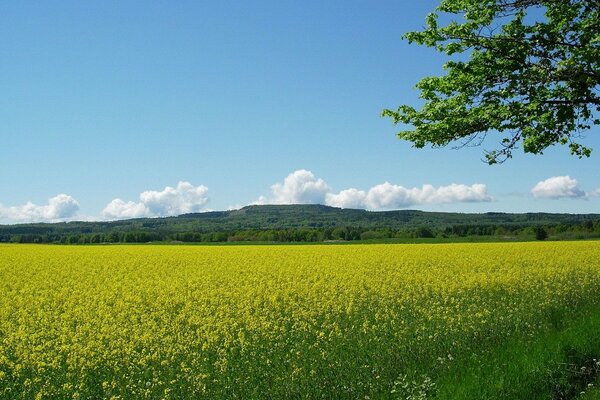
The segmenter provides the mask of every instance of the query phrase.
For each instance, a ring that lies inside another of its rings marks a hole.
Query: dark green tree
[[[544,227],[540,226],[538,226],[534,228],[536,241],[537,240],[543,240],[547,239],[548,235],[548,234]]]
[[[416,228],[415,235],[415,237],[420,238],[431,238],[435,237],[435,235],[430,228],[423,226]]]
[[[490,132],[499,133],[497,149],[486,152],[486,161],[490,164],[504,161],[512,156],[514,150],[521,145],[525,153],[541,154],[550,146],[557,144],[568,145],[572,154],[580,157],[589,156],[592,150],[577,142],[583,132],[600,123],[597,114],[600,109],[600,0],[441,0],[439,7],[427,17],[425,30],[404,34],[409,42],[433,47],[451,57],[444,67],[447,73],[438,77],[426,77],[416,85],[425,104],[419,109],[404,104],[395,110],[385,109],[383,115],[391,118],[395,124],[406,124],[409,128],[398,133],[398,137],[412,142],[415,147],[456,145],[479,145]],[[444,24],[437,23],[441,18],[448,22]]]

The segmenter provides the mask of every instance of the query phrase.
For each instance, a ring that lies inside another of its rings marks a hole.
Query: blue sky
[[[1,6],[0,19],[0,120],[0,223],[39,220],[98,218],[172,214],[182,211],[216,210],[258,202],[318,202],[375,209],[401,208],[473,212],[496,211],[600,212],[600,197],[593,194],[600,186],[600,129],[593,129],[582,142],[596,150],[592,158],[581,160],[570,156],[566,147],[553,148],[543,156],[528,156],[519,152],[507,164],[489,167],[481,161],[484,149],[495,149],[497,139],[486,140],[482,148],[418,150],[394,137],[398,128],[379,116],[382,109],[419,102],[414,85],[423,76],[439,74],[444,58],[432,50],[407,43],[400,38],[403,32],[419,29],[437,1],[349,1],[169,2],[95,1],[85,2],[52,1],[48,2],[7,2]],[[540,182],[537,192],[530,192]]]

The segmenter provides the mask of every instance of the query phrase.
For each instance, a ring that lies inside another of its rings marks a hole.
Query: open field
[[[88,246],[0,245],[0,399],[62,398],[107,399],[263,398],[400,399],[575,399],[584,388],[599,377],[594,362],[600,358],[600,241],[589,242],[310,246]]]

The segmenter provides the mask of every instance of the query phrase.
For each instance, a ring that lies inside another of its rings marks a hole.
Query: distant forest
[[[309,242],[376,240],[405,240],[429,238],[452,241],[470,237],[504,240],[558,240],[600,238],[600,214],[498,213],[475,214],[430,212],[407,210],[379,212],[351,209],[342,209],[319,205],[262,205],[245,207],[239,210],[187,214],[175,217],[130,219],[117,221],[44,223],[9,225],[0,225],[0,242],[78,244],[111,243],[180,242]]]

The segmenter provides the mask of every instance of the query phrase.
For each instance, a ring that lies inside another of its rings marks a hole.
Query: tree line
[[[258,242],[278,242],[282,243],[303,242],[354,241],[372,241],[394,239],[438,239],[452,241],[453,238],[478,237],[493,237],[524,240],[535,239],[541,240],[550,239],[583,239],[600,237],[600,220],[586,220],[580,223],[544,225],[540,224],[526,225],[462,224],[446,226],[428,226],[424,225],[411,228],[394,229],[390,228],[356,227],[349,226],[328,228],[249,229],[204,232],[132,231],[112,231],[100,233],[79,232],[57,233],[24,233],[0,234],[0,242],[19,243],[89,244],[118,243],[179,242],[188,243]]]

